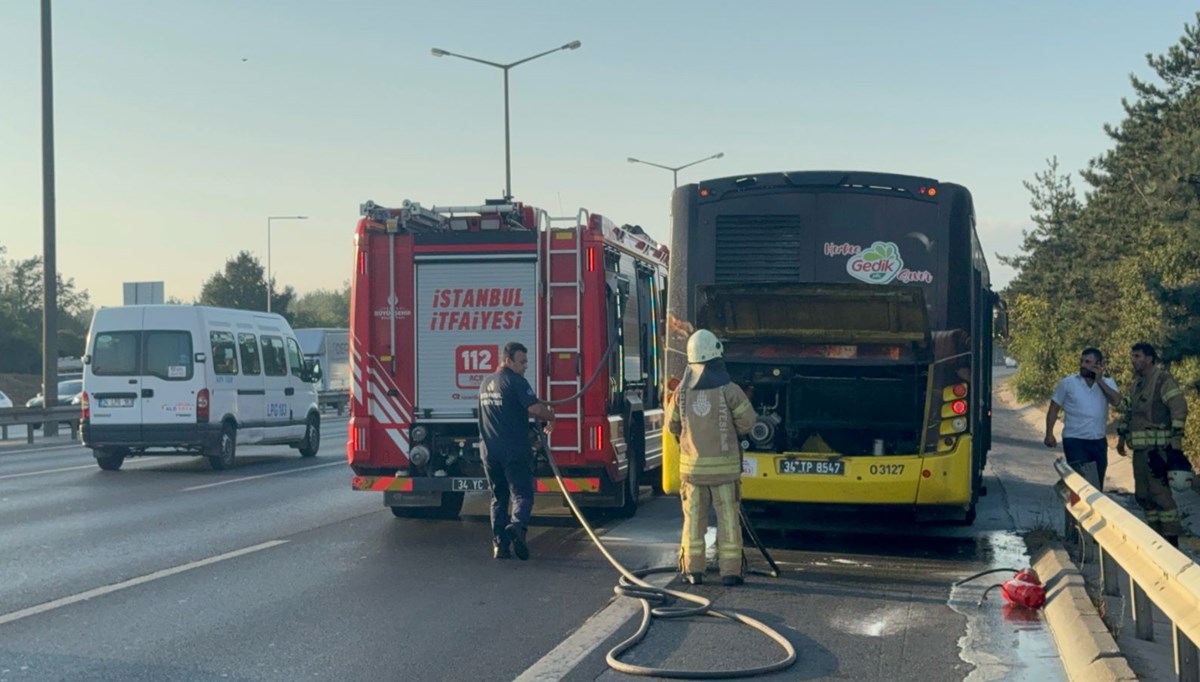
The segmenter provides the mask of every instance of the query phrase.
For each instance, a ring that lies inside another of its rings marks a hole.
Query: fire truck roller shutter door
[[[536,351],[539,317],[537,312],[538,274],[536,259],[530,258],[500,260],[493,257],[485,259],[438,260],[420,261],[417,266],[416,314],[417,408],[423,413],[430,410],[433,417],[471,417],[478,400],[478,387],[483,377],[501,367],[500,352],[508,341],[518,341],[530,349],[526,378],[532,386],[540,386],[540,353]]]

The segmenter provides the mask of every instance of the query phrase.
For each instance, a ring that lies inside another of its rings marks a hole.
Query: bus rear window
[[[136,331],[117,331],[97,334],[92,344],[91,355],[91,372],[97,376],[134,376],[139,374],[139,362],[141,333]]]
[[[191,334],[185,331],[146,331],[145,336],[145,373],[165,380],[178,381],[191,379],[193,375],[192,341]]]

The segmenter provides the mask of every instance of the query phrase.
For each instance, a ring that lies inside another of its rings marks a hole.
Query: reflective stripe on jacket
[[[1183,391],[1169,373],[1155,366],[1145,375],[1136,379],[1126,407],[1127,411],[1123,423],[1128,445],[1135,449],[1147,449],[1166,446],[1181,434],[1186,422],[1187,406]]]
[[[668,407],[668,429],[679,438],[681,481],[698,485],[715,485],[739,480],[741,473],[741,457],[740,436],[749,433],[756,420],[756,415],[750,402],[740,387],[731,381],[712,388],[686,388],[686,380],[676,392],[675,398]]]

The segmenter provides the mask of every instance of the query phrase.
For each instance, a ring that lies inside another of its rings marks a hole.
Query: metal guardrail
[[[1067,542],[1083,541],[1086,556],[1098,549],[1104,595],[1121,597],[1118,565],[1128,576],[1136,638],[1146,641],[1154,641],[1154,616],[1152,605],[1165,615],[1172,625],[1175,667],[1180,682],[1200,682],[1200,654],[1195,643],[1200,640],[1200,567],[1129,511],[1093,486],[1061,458],[1054,462],[1061,479],[1058,492],[1065,499]]]
[[[34,441],[34,425],[41,425],[48,421],[60,423],[68,423],[72,440],[78,440],[81,408],[77,405],[53,406],[48,409],[40,408],[15,408],[0,410],[0,440],[8,440],[8,427],[26,425],[26,439],[31,445]]]
[[[0,440],[8,440],[8,428],[15,426],[26,426],[26,441],[32,445],[34,441],[35,424],[39,426],[48,421],[68,424],[72,440],[79,440],[80,416],[81,409],[78,405],[53,406],[47,410],[40,408],[14,408],[0,410]],[[336,409],[338,416],[343,415],[349,403],[349,391],[323,391],[318,393],[318,406],[329,407]]]

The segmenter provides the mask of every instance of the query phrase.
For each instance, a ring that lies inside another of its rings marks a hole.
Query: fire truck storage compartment
[[[508,341],[517,341],[527,346],[529,363],[525,377],[533,387],[540,386],[537,345],[537,256],[532,253],[509,256],[490,255],[486,258],[425,259],[419,256],[416,271],[417,340],[413,355],[416,371],[416,408],[420,418],[473,418],[478,404],[478,389],[483,377],[502,366],[501,350]]]
[[[927,369],[921,364],[855,365],[818,364],[812,365],[768,365],[730,363],[729,370],[734,381],[747,388],[759,419],[749,437],[751,450],[780,452],[801,450],[814,447],[810,438],[817,436],[833,450],[843,455],[910,454],[918,452],[926,401]]]

